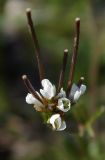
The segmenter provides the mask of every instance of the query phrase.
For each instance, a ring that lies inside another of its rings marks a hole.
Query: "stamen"
[[[25,85],[30,93],[37,99],[42,103],[43,103],[42,99],[41,99],[33,87],[27,76],[28,75],[23,75],[22,77],[22,81],[23,80]]]
[[[40,57],[40,49],[38,41],[36,34],[35,28],[33,24],[31,13],[31,9],[29,8],[27,8],[26,11],[27,18],[29,29],[30,30],[34,45],[36,57],[37,58],[38,68],[39,70],[40,82],[43,78],[44,80],[44,74],[43,67]]]
[[[83,84],[84,80],[84,77],[81,77],[77,84],[78,87],[81,88],[79,87]]]
[[[80,28],[80,18],[76,18],[75,21],[75,35],[74,40],[73,51],[71,63],[70,69],[68,82],[67,89],[67,93],[68,95],[71,89],[73,79],[74,75],[75,68],[77,59],[77,55],[78,51],[77,53],[78,49],[79,42]]]
[[[60,90],[63,85],[64,78],[65,72],[67,61],[68,53],[68,49],[65,49],[64,51],[63,60],[62,67],[60,73],[58,87],[58,94]]]

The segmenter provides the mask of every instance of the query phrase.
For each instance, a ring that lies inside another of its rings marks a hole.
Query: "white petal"
[[[60,128],[61,126],[61,119],[60,114],[55,114],[51,116],[50,121],[49,119],[51,126],[52,124],[53,129],[56,130]]]
[[[79,99],[82,94],[84,94],[84,93],[86,90],[86,86],[85,85],[81,85],[80,87],[80,89],[77,85],[73,84],[71,90],[70,95],[69,93],[69,98],[73,98],[74,102],[75,102]]]
[[[51,82],[47,79],[43,79],[41,82],[41,83],[45,90],[47,90],[47,88],[52,86]]]
[[[62,120],[60,116],[60,114],[55,114],[51,116],[50,121],[49,119],[50,124],[52,124],[53,129],[57,131],[61,131],[65,129],[66,128],[66,124],[65,121]]]
[[[79,89],[79,90],[76,91],[74,95],[74,101],[77,101],[80,97],[83,93],[84,95],[84,93],[86,90],[86,86],[85,85],[81,85]]]
[[[81,85],[80,87],[81,95],[85,93],[86,89],[86,85]]]
[[[51,82],[47,79],[43,79],[41,83],[42,83],[43,89],[40,89],[40,93],[47,99],[50,99],[55,96],[56,92],[56,90],[55,86],[51,84]]]
[[[55,119],[59,118],[60,116],[60,114],[55,114],[50,117],[50,122],[51,124],[54,123]]]
[[[48,99],[52,99],[51,98],[50,94],[42,89],[40,89],[40,92],[44,98]]]
[[[70,110],[70,108],[71,104],[69,99],[65,98],[61,98],[59,99],[58,100],[58,104],[57,108],[62,111],[64,112],[68,112],[66,111]]]
[[[65,98],[66,97],[66,93],[63,89],[62,87],[61,89],[57,96],[58,97],[63,98],[61,97]]]
[[[66,122],[64,121],[62,121],[61,126],[57,131],[62,131],[62,130],[66,129]]]
[[[73,84],[71,88],[71,91],[69,97],[73,97],[76,91],[80,89],[79,88],[76,84]]]
[[[81,91],[76,91],[74,95],[74,99],[72,100],[76,101],[80,98],[81,94]]]
[[[28,93],[26,97],[26,102],[29,104],[35,104],[36,100],[33,96],[32,94]]]
[[[53,98],[56,94],[56,88],[54,84],[52,87],[52,96]]]
[[[26,97],[26,102],[29,104],[33,104],[39,107],[40,105],[40,107],[44,107],[44,105],[38,100],[34,97],[33,96],[32,94],[28,93]]]

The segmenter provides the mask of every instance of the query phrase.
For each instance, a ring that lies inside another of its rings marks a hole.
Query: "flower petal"
[[[50,99],[55,96],[56,92],[56,90],[55,86],[51,84],[51,82],[47,79],[43,79],[41,82],[41,83],[43,87],[43,89],[40,89],[40,93],[47,99]]]
[[[29,92],[26,97],[26,102],[29,104],[33,104],[38,107],[44,107],[44,105],[31,94]]]
[[[65,98],[66,97],[66,93],[63,89],[62,87],[60,91],[57,96],[57,97],[61,98]]]
[[[51,116],[49,120],[49,123],[52,125],[53,129],[53,130],[60,131],[64,130],[66,127],[66,122],[65,121],[61,119],[60,114],[55,114]]]
[[[36,100],[33,96],[32,94],[28,93],[26,97],[26,102],[29,104],[35,104]]]
[[[81,91],[76,91],[74,95],[74,98],[73,99],[75,102],[79,99],[81,95]]]
[[[54,84],[52,87],[52,96],[53,98],[56,94],[56,88]]]
[[[60,114],[55,114],[51,116],[49,121],[53,128],[55,130],[59,129],[61,126],[61,119]]]
[[[84,93],[86,90],[86,85],[83,85],[83,83],[80,87],[80,89],[77,85],[73,84],[71,90],[70,95],[69,93],[69,98],[73,99],[74,103],[75,102],[79,99],[82,94],[84,94]]]
[[[80,87],[81,95],[85,93],[86,89],[86,85],[83,85],[83,83]]]
[[[51,99],[51,97],[48,92],[47,92],[42,89],[40,89],[40,92],[44,98],[49,99]]]
[[[76,91],[80,89],[79,88],[76,84],[73,84],[71,88],[71,93],[70,91],[69,97],[73,97]]]
[[[57,108],[62,111],[64,112],[68,112],[66,111],[70,110],[70,108],[71,104],[69,99],[65,98],[61,98],[59,99],[58,100],[58,104]]]
[[[64,121],[62,121],[61,126],[57,131],[62,131],[62,130],[66,129],[66,122]]]
[[[52,86],[51,82],[47,79],[43,79],[41,82],[42,86],[46,92],[48,89],[49,88],[53,87]]]

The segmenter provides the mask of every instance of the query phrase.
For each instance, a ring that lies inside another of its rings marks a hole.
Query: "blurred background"
[[[80,0],[76,1],[72,0],[26,0],[0,0],[0,160],[69,160],[67,159],[76,160],[105,160],[105,80],[105,0]],[[35,25],[38,38],[40,45],[42,58],[45,69],[46,77],[54,84],[58,84],[59,75],[63,54],[63,50],[68,47],[69,51],[69,55],[64,87],[66,89],[73,44],[74,28],[74,22],[76,17],[81,17],[81,29],[79,51],[74,80],[75,84],[81,76],[85,76],[85,83],[87,86],[87,92],[71,110],[67,114],[66,119],[68,128],[62,132],[54,132],[45,125],[39,113],[37,113],[31,105],[26,104],[25,97],[27,95],[27,91],[21,79],[22,74],[27,74],[36,90],[40,89],[40,84],[36,59],[35,56],[33,44],[28,29],[25,11],[28,6],[32,9],[33,20]]]

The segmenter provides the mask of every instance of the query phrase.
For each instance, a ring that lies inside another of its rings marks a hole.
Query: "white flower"
[[[70,110],[70,108],[71,104],[69,99],[65,98],[61,98],[59,99],[58,100],[58,104],[57,108],[62,111],[64,112],[68,112],[66,111]]]
[[[43,89],[40,89],[40,93],[42,94],[44,98],[48,99],[48,100],[52,98],[56,95],[56,90],[55,85],[52,85],[50,81],[47,79],[43,79],[41,82],[41,83],[43,87]]]
[[[60,114],[55,114],[51,116],[49,122],[52,126],[53,130],[60,131],[64,130],[66,128],[66,124],[64,120],[61,119]]]
[[[79,88],[77,85],[73,84],[71,90],[70,95],[69,93],[69,98],[72,98],[75,103],[78,99],[79,99],[81,95],[83,95],[86,90],[86,85],[81,85]]]
[[[62,87],[61,89],[57,96],[59,98],[65,98],[66,97],[66,93],[63,89]]]
[[[29,104],[34,104],[34,107],[35,109],[40,111],[44,106],[39,100],[35,98],[32,94],[28,93],[26,97],[26,102]],[[37,92],[37,93],[39,96],[41,95]]]

